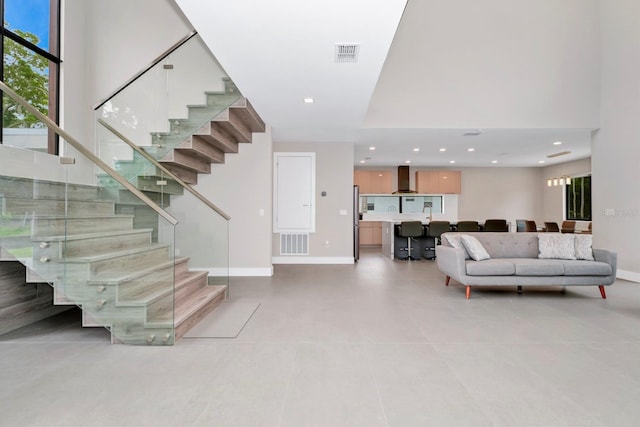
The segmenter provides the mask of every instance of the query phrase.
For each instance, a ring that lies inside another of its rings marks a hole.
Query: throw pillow
[[[443,236],[447,241],[451,247],[461,249],[464,251],[465,256],[465,260],[469,259],[471,258],[468,252],[462,243],[461,239],[461,235],[447,234],[443,234]]]
[[[592,235],[584,234],[575,234],[575,249],[576,259],[594,261],[592,246]]]
[[[461,240],[463,245],[469,254],[471,258],[477,261],[485,260],[490,259],[490,255],[487,252],[483,246],[475,236],[465,235],[461,235]]]
[[[538,258],[555,259],[564,259],[571,260],[576,259],[574,243],[575,241],[574,234],[550,233],[538,233],[539,253]]]

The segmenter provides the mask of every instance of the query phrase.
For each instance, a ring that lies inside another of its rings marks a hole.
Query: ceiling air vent
[[[563,152],[554,153],[556,154],[552,154],[545,156],[548,158],[552,158],[561,156],[566,155],[571,153],[571,151],[561,151]]]
[[[360,44],[335,44],[335,63],[354,63],[358,61],[359,49]]]

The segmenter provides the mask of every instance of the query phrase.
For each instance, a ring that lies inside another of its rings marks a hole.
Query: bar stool
[[[407,238],[407,248],[402,248],[402,250],[407,250],[407,258],[403,258],[401,259],[417,260],[421,258],[412,258],[411,253],[412,244],[411,240],[417,237],[423,237],[423,227],[421,221],[402,221],[399,228],[399,236],[402,237]]]
[[[433,237],[433,247],[426,248],[426,252],[433,255],[429,257],[435,259],[435,248],[440,242],[441,236],[443,233],[451,231],[451,226],[449,221],[432,221],[428,224],[427,233],[427,237]]]

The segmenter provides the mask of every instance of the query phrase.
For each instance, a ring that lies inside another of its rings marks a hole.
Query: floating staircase
[[[26,266],[28,275],[52,285],[54,303],[60,305],[77,305],[83,309],[83,326],[101,326],[110,329],[113,342],[156,345],[173,344],[226,297],[226,285],[213,286],[208,284],[207,272],[190,271],[188,266],[189,258],[175,258],[172,244],[159,243],[160,228],[158,214],[123,187],[109,175],[104,174],[97,177],[98,186],[76,185],[0,176],[0,246]],[[240,96],[230,79],[225,79],[225,90],[221,92],[205,92],[206,104],[188,106],[188,118],[170,120],[169,132],[153,133],[152,144],[144,149],[185,183],[196,184],[200,173],[210,173],[212,163],[224,163],[226,154],[239,152],[239,144],[252,142],[252,132],[264,132],[265,125],[248,101]],[[131,160],[117,160],[114,169],[161,207],[170,207],[171,195],[183,195],[183,187],[142,155],[134,151]]]
[[[174,259],[170,245],[154,243],[152,228],[134,229],[134,216],[116,214],[118,201],[105,199],[114,195],[110,191],[96,187],[29,180],[9,177],[0,177],[0,247],[23,263],[38,277],[53,285],[55,304],[74,304],[83,308],[83,326],[104,326],[111,330],[113,342],[136,344],[171,344],[224,299],[227,286],[208,286],[206,272],[194,272],[188,270],[188,258]]]
[[[265,132],[265,124],[246,98],[239,98],[237,89],[231,80],[225,79],[225,92],[205,92],[206,104],[188,106],[188,117],[184,119],[170,119],[169,132],[152,133],[152,147],[144,147],[163,165],[187,184],[197,184],[198,174],[211,172],[211,164],[224,163],[226,154],[239,152],[239,143],[252,143],[252,132]]]

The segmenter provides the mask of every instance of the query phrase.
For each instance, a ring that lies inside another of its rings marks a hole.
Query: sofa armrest
[[[436,260],[438,268],[440,271],[458,281],[462,281],[462,277],[466,276],[465,251],[461,248],[456,248],[440,245],[436,246]]]
[[[612,251],[601,249],[593,249],[593,252],[595,261],[604,262],[612,266],[612,274],[611,276],[613,280],[615,280],[617,268],[617,253]]]

